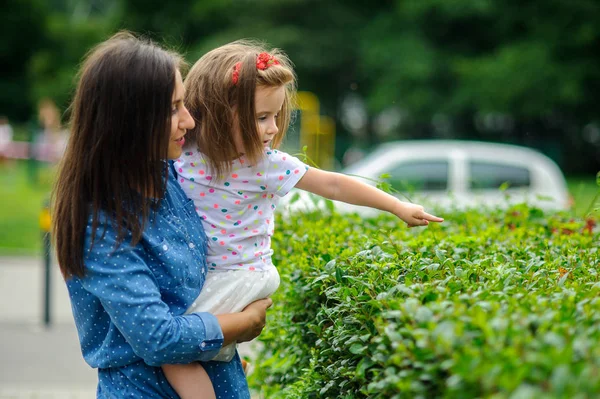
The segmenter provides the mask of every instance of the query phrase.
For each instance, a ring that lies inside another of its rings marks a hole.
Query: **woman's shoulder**
[[[107,248],[115,248],[120,239],[118,229],[115,221],[107,211],[99,209],[95,216],[91,210],[90,210],[87,217],[84,238],[84,248],[91,250],[92,247],[109,249]]]

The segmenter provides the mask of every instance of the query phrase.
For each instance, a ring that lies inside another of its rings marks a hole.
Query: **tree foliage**
[[[301,89],[315,92],[321,100],[322,112],[338,121],[338,138],[348,137],[352,132],[343,123],[342,101],[350,94],[359,96],[366,104],[369,121],[363,130],[370,134],[370,142],[386,139],[421,137],[454,137],[507,141],[539,147],[571,170],[596,170],[600,165],[600,121],[594,96],[600,88],[600,23],[600,3],[596,0],[535,0],[495,2],[490,0],[381,0],[377,1],[257,0],[184,0],[171,3],[155,0],[56,0],[46,3],[36,0],[9,0],[9,23],[3,29],[14,31],[22,24],[28,25],[25,50],[19,38],[4,42],[12,74],[3,74],[0,85],[13,88],[2,92],[2,106],[11,117],[22,118],[23,111],[10,104],[17,86],[24,92],[15,94],[21,103],[30,104],[41,96],[52,96],[64,105],[68,98],[76,65],[87,48],[121,27],[144,33],[185,53],[191,63],[209,49],[239,38],[257,38],[284,49],[295,63]],[[377,135],[377,116],[396,109],[403,118],[382,137]]]
[[[0,3],[0,14],[2,18],[0,29],[2,39],[0,43],[0,66],[1,70],[0,79],[0,114],[6,114],[12,118],[21,119],[27,118],[28,113],[31,112],[31,104],[32,100],[30,96],[31,85],[27,77],[26,68],[32,56],[44,46],[44,40],[43,35],[45,6],[43,0],[7,0]]]

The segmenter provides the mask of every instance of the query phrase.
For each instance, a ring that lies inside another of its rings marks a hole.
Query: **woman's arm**
[[[179,316],[173,315],[168,305],[163,301],[157,281],[143,258],[133,249],[124,244],[113,252],[114,243],[105,241],[105,239],[97,241],[94,246],[94,255],[86,259],[86,277],[80,280],[84,289],[100,301],[101,307],[96,312],[106,312],[117,331],[105,331],[106,334],[120,333],[132,348],[134,353],[150,365],[157,366],[167,363],[187,363],[195,361],[209,360],[220,350],[223,340],[223,333],[215,316],[207,313],[196,313]],[[86,326],[90,334],[103,334],[99,331],[91,331],[95,326]]]
[[[136,355],[142,358],[148,364],[156,366],[172,363],[186,363],[209,360],[221,349],[225,338],[229,342],[252,339],[259,334],[264,324],[266,308],[270,302],[256,304],[245,311],[236,314],[217,317],[209,313],[195,313],[178,316],[173,315],[170,308],[163,300],[158,281],[145,261],[145,250],[141,244],[133,248],[124,243],[115,251],[115,236],[110,228],[104,237],[96,241],[93,249],[86,257],[86,277],[79,280],[82,287],[97,300],[91,309],[88,305],[74,306],[74,311],[79,324],[87,323],[82,329],[92,335],[100,334],[109,336],[120,333]],[[114,326],[106,324],[110,321]],[[116,327],[116,331],[110,331]]]
[[[314,168],[309,168],[301,179],[297,184],[296,187],[313,193],[329,199],[345,202],[351,204],[365,206],[389,212],[395,215],[407,223],[410,227],[424,225],[428,225],[429,221],[442,223],[443,219],[425,212],[422,206],[401,201],[395,197],[349,176],[338,173],[325,171]]]

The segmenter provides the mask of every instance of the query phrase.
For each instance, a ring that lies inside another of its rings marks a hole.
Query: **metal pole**
[[[44,258],[45,274],[44,297],[44,323],[46,327],[50,327],[51,323],[51,258],[51,247],[50,232],[43,232]]]
[[[49,207],[49,201],[46,201],[41,212],[39,222],[42,235],[44,266],[44,301],[43,305],[44,311],[44,325],[48,328],[51,324],[51,259],[52,255],[51,246],[51,238],[50,234],[51,221]]]

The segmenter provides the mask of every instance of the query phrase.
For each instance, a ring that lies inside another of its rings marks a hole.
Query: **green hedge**
[[[600,231],[593,220],[574,220],[565,215],[544,214],[541,210],[518,206],[504,211],[456,213],[446,215],[446,223],[425,228],[409,229],[391,217],[363,220],[356,216],[313,214],[279,219],[273,243],[282,280],[261,339],[264,346],[250,384],[268,398],[588,398],[600,396]]]

